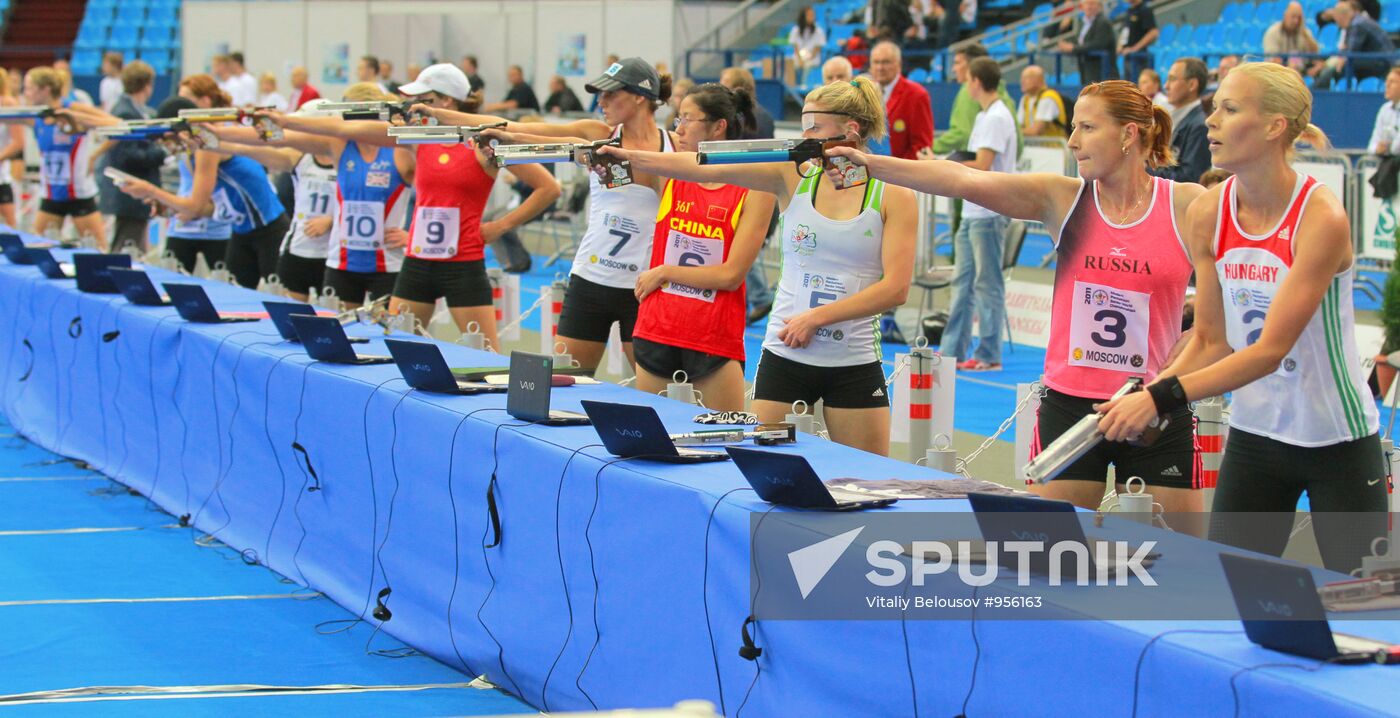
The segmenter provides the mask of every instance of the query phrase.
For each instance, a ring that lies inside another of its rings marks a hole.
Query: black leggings
[[[134,246],[144,253],[147,248],[147,233],[149,217],[130,217],[116,216],[115,221],[115,227],[113,240],[109,252],[114,253],[121,252],[124,246]]]
[[[1300,447],[1231,427],[1212,507],[1210,540],[1279,557],[1289,542],[1299,498],[1305,490],[1309,497],[1313,528],[1325,567],[1346,573],[1360,565],[1361,556],[1370,555],[1372,539],[1386,534],[1388,503],[1386,473],[1377,433],[1355,441],[1319,447]]]
[[[215,263],[224,261],[227,251],[229,240],[217,240],[189,239],[171,236],[166,238],[165,249],[174,255],[186,272],[193,274],[197,260],[197,256],[202,254],[208,267],[213,268]]]
[[[289,221],[284,213],[271,223],[245,234],[234,234],[228,245],[224,261],[227,267],[239,285],[248,288],[256,288],[262,278],[276,273],[281,243],[288,230]]]

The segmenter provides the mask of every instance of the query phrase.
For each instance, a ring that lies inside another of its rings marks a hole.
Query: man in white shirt
[[[1400,67],[1393,67],[1387,75],[1384,88],[1384,94],[1386,101],[1379,110],[1368,146],[1370,152],[1377,155],[1400,154]]]
[[[104,54],[102,65],[103,78],[100,83],[99,90],[99,101],[103,110],[109,113],[123,93],[123,85],[121,76],[124,60],[122,53],[109,51]]]
[[[242,107],[254,105],[257,101],[259,93],[259,84],[257,79],[244,68],[244,55],[240,52],[233,52],[228,55],[228,66],[230,75],[227,90],[235,107]]]
[[[942,352],[957,357],[959,371],[988,371],[1002,369],[1001,333],[1005,318],[1005,293],[1002,267],[1007,218],[971,202],[965,202],[955,238],[956,267],[952,283],[953,298],[941,348]],[[981,109],[975,120],[969,139],[963,164],[984,171],[1014,173],[1018,158],[1016,125],[1010,111],[1000,99],[1001,70],[997,62],[988,57],[978,57],[968,65],[968,93]],[[973,313],[979,320],[979,343],[974,352],[970,350]]]
[[[1067,137],[1068,133],[1064,119],[1065,110],[1063,100],[1058,92],[1047,86],[1043,69],[1036,65],[1028,65],[1021,73],[1021,83],[1022,97],[1017,109],[1017,121],[1025,136]]]

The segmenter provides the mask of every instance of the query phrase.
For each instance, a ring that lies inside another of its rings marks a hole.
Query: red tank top
[[[484,247],[480,230],[483,211],[495,179],[482,170],[472,143],[446,146],[420,145],[416,149],[415,192],[415,211],[410,230],[409,257],[437,261],[470,261],[484,259]]]
[[[749,189],[730,185],[709,190],[694,182],[668,180],[661,197],[652,246],[651,268],[665,264],[685,266],[718,266],[728,258]],[[744,361],[745,295],[744,285],[730,291],[703,289],[673,283],[657,289],[647,296],[640,305],[634,335],[655,342]]]
[[[1152,202],[1142,219],[1127,225],[1113,225],[1099,210],[1096,184],[1085,183],[1059,234],[1050,337],[1045,363],[1045,385],[1064,394],[1093,399],[1108,398],[1134,375],[1150,382],[1156,377],[1181,333],[1182,310],[1186,288],[1193,268],[1175,222],[1172,181],[1154,177]]]

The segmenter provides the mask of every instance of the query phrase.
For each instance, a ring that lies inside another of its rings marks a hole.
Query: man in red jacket
[[[919,159],[919,152],[933,144],[934,126],[929,95],[923,87],[902,75],[902,61],[900,48],[892,42],[882,41],[872,49],[870,57],[870,75],[882,89],[885,100],[891,156],[912,160]]]
[[[291,84],[293,92],[288,105],[288,111],[294,111],[310,100],[321,98],[318,91],[308,81],[307,72],[304,67],[295,67],[291,74]]]

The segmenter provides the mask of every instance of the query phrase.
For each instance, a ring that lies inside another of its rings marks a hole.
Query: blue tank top
[[[285,210],[274,190],[262,165],[249,158],[236,156],[225,160],[219,165],[213,199],[216,207],[223,205],[235,234],[246,234],[266,226],[282,216]]]
[[[232,233],[232,224],[224,206],[215,202],[215,212],[213,217],[204,217],[189,221],[184,221],[174,216],[170,217],[168,236],[184,239],[205,240],[228,240]],[[180,157],[176,161],[179,172],[179,188],[178,193],[180,197],[188,197],[192,191],[193,177],[187,157]]]
[[[42,158],[40,175],[41,181],[41,195],[44,199],[63,202],[88,199],[96,196],[98,189],[92,169],[93,144],[86,134],[67,134],[60,129],[59,125],[36,121],[33,127],[36,143]],[[69,102],[64,101],[63,106],[68,106]]]
[[[337,185],[337,205],[326,266],[344,271],[364,273],[398,272],[403,262],[404,248],[385,248],[385,228],[403,228],[407,217],[408,189],[397,168],[392,147],[379,147],[372,161],[366,162],[356,142],[348,141],[338,160],[336,177]]]

